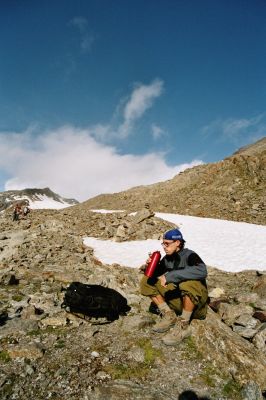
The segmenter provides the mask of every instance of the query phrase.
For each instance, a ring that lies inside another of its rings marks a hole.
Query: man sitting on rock
[[[208,293],[205,279],[207,275],[206,265],[202,260],[194,251],[184,248],[185,242],[181,232],[177,229],[173,229],[164,233],[162,245],[166,254],[159,263],[156,268],[154,276],[150,277],[144,275],[140,284],[140,290],[142,295],[149,296],[154,304],[158,307],[161,318],[154,326],[151,330],[161,333],[171,331],[161,339],[165,345],[175,345],[181,342],[185,338],[191,335],[190,321],[193,319],[205,319],[207,311],[207,305]],[[150,257],[145,264],[148,265],[150,261]]]

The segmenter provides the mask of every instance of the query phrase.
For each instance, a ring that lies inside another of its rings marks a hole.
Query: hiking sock
[[[189,322],[192,314],[192,312],[188,311],[187,311],[183,309],[182,311],[181,318],[181,319]]]
[[[163,303],[158,305],[158,309],[159,308],[161,314],[163,315],[167,312],[171,310],[170,309],[166,302]]]

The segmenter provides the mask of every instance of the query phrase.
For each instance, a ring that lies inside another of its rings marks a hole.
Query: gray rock
[[[251,316],[252,316],[253,312],[253,308],[250,306],[244,304],[234,305],[225,303],[221,303],[219,307],[218,313],[221,317],[221,318],[226,324],[230,326],[233,325],[237,318],[238,318],[243,314],[247,314]]]
[[[247,382],[249,383],[245,384],[241,391],[242,399],[245,400],[263,400],[263,397],[260,389],[258,385],[254,382]]]
[[[134,219],[134,223],[138,224],[146,219],[150,218],[154,216],[154,212],[149,209],[145,208],[135,214]]]
[[[125,331],[133,331],[142,329],[150,326],[154,324],[154,319],[149,316],[150,315],[144,316],[140,315],[136,315],[126,319],[123,322],[123,326]]]
[[[30,360],[35,360],[44,356],[44,351],[42,347],[37,343],[28,343],[30,344],[15,345],[11,347],[9,347],[7,351],[11,359],[22,358],[26,358]]]
[[[238,325],[234,325],[233,327],[233,331],[237,333],[241,336],[247,339],[251,339],[252,338],[256,335],[257,331],[257,330],[243,326]]]
[[[254,329],[255,328],[258,326],[258,320],[254,318],[249,314],[243,314],[241,315],[235,319],[235,324],[237,324],[245,327]]]
[[[116,237],[119,238],[125,238],[126,236],[126,228],[122,225],[120,225],[117,229],[116,233]]]
[[[221,297],[225,294],[225,292],[223,288],[217,288],[219,287],[212,289],[209,293],[209,297],[212,298],[217,299]]]
[[[123,400],[127,399],[142,400],[161,400],[165,399],[172,400],[176,400],[176,396],[159,389],[151,387],[149,388],[144,385],[134,383],[134,382],[123,380],[115,380],[117,381],[108,384],[104,386],[95,386],[94,391],[90,396],[90,400],[102,400],[106,399],[115,400]]]
[[[145,361],[145,351],[142,349],[138,347],[132,347],[129,356],[129,358],[137,362],[142,363]]]
[[[11,335],[14,336],[19,336],[27,334],[29,332],[34,331],[38,329],[38,325],[36,321],[30,320],[22,320],[19,318],[14,318],[14,319],[7,321],[5,325],[1,327],[0,334],[0,339],[3,339]]]
[[[249,304],[253,303],[255,305],[257,301],[261,300],[260,299],[258,294],[256,293],[243,293],[245,294],[241,294],[237,296],[236,297],[236,301],[239,303],[244,303]]]
[[[255,346],[258,349],[265,353],[266,356],[266,326],[264,330],[262,330],[258,331],[254,336],[252,340],[252,342]]]

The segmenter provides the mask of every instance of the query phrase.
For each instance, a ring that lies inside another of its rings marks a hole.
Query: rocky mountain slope
[[[83,237],[88,235],[116,240],[133,240],[158,237],[172,225],[155,217],[151,209],[143,208],[134,216],[124,213],[101,214],[92,212],[81,204],[62,210],[34,210],[24,219],[12,222],[12,211],[8,209],[0,214],[0,398],[4,400],[10,399],[31,400],[51,399],[122,400],[204,399],[215,400],[263,400],[266,395],[266,321],[266,274],[247,271],[235,274],[223,272],[208,266],[209,277],[210,305],[206,321],[192,321],[192,336],[175,348],[164,346],[160,334],[151,333],[151,327],[159,317],[148,312],[149,300],[139,295],[138,285],[141,275],[140,271],[117,265],[105,265],[95,258],[92,250],[83,244]],[[111,323],[101,320],[84,320],[66,312],[61,306],[64,294],[62,290],[72,281],[102,284],[117,290],[126,298],[131,309],[128,314]]]
[[[258,224],[266,224],[265,194],[266,190],[266,137],[254,144],[241,149],[230,157],[216,163],[197,166],[180,173],[170,180],[152,185],[136,187],[119,193],[101,195],[82,203],[89,209],[99,208],[108,209],[138,210],[148,203],[153,210],[163,212],[175,213],[248,222]]]
[[[7,208],[12,207],[17,203],[22,204],[28,204],[31,208],[35,208],[35,204],[39,203],[37,208],[42,208],[41,203],[43,203],[43,208],[47,208],[45,204],[46,202],[50,202],[49,208],[60,208],[67,207],[71,205],[78,204],[78,201],[74,199],[67,199],[55,193],[48,188],[41,189],[35,188],[29,188],[21,190],[11,190],[0,193],[0,212]]]

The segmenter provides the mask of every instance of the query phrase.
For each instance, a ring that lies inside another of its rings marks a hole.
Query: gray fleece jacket
[[[160,265],[160,269],[163,271],[166,278],[166,283],[179,283],[183,281],[190,280],[199,280],[206,285],[205,279],[207,276],[207,269],[205,264],[202,260],[194,251],[185,248],[170,256],[166,256],[161,260]]]

